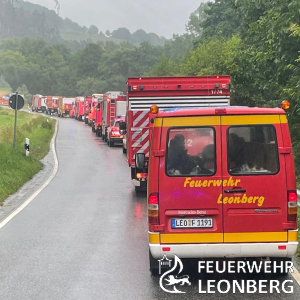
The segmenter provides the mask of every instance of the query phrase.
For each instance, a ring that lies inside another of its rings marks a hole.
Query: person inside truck
[[[212,174],[212,171],[209,170],[203,167],[205,162],[204,159],[197,156],[192,156],[187,153],[187,149],[185,149],[185,137],[181,134],[176,134],[174,138],[170,142],[168,150],[167,171],[168,175],[181,175]]]
[[[228,163],[230,172],[242,174],[242,173],[259,172],[272,173],[277,172],[277,163],[278,159],[276,147],[275,131],[272,127],[263,125],[264,126],[256,125],[257,126],[241,127],[237,127],[233,129],[230,129],[228,139]]]

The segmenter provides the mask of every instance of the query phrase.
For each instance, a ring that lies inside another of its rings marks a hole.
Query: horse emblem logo
[[[175,255],[174,258],[174,264],[173,268],[164,273],[160,278],[160,279],[159,283],[162,290],[168,293],[185,293],[185,292],[178,290],[176,286],[177,285],[183,286],[186,285],[190,286],[191,285],[188,274],[180,277],[177,276],[182,272],[183,268],[183,264],[181,260]],[[168,275],[171,273],[175,271],[179,266],[179,270],[176,276],[172,275]],[[167,289],[164,285],[169,286],[173,286],[173,289]],[[164,255],[163,261],[166,257]]]

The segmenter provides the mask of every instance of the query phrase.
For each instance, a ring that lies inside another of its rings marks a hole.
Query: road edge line
[[[50,176],[43,185],[20,206],[15,210],[0,223],[0,229],[3,227],[18,214],[29,204],[39,195],[41,191],[45,189],[53,179],[55,176],[58,170],[58,160],[56,150],[56,139],[58,131],[58,126],[59,122],[60,121],[56,120],[55,131],[53,136],[51,140],[51,147],[53,155],[54,161],[54,168],[52,173]]]
[[[295,279],[299,286],[300,284],[300,274],[297,269],[293,266],[293,273],[290,273],[294,279]]]

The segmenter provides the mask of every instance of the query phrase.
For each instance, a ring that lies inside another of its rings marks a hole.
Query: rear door
[[[218,205],[218,200],[222,195],[221,141],[220,116],[203,116],[201,117],[180,117],[164,118],[163,123],[161,147],[162,151],[160,159],[159,184],[159,216],[162,227],[161,240],[161,244],[200,243],[223,243],[223,228],[222,205]]]
[[[219,205],[223,205],[224,223],[224,243],[265,242],[283,242],[287,241],[287,232],[284,228],[287,221],[287,195],[285,162],[284,155],[279,155],[279,150],[283,145],[282,135],[279,115],[246,115],[242,116],[221,116],[222,132],[222,149],[223,189],[223,198],[219,200]]]

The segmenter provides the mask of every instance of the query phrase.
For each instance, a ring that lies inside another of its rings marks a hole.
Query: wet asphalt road
[[[196,299],[250,299],[300,299],[300,289],[297,282],[293,282],[294,294],[269,294],[217,294],[198,294],[198,279],[205,279],[193,273],[192,286],[180,288],[187,293],[183,295],[168,294],[159,289],[159,277],[152,277],[148,270],[148,257],[146,207],[146,194],[136,195],[130,181],[130,170],[120,147],[110,148],[92,133],[90,128],[82,122],[69,119],[59,119],[59,130],[56,145],[59,162],[59,170],[52,182],[19,214],[0,230],[0,299],[8,300],[27,299],[55,299],[59,300],[70,299]],[[214,275],[208,279],[241,279],[237,276]],[[270,279],[265,274],[258,279]],[[286,279],[292,280],[290,274]],[[248,275],[245,279],[253,279]]]

